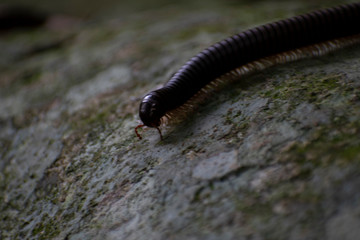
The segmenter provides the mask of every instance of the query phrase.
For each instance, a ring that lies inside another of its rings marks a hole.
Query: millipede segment
[[[353,3],[316,11],[256,27],[245,31],[225,39],[205,49],[186,62],[172,77],[162,88],[151,92],[145,95],[140,105],[139,110],[140,118],[145,126],[158,128],[158,132],[162,117],[169,112],[183,105],[203,88],[211,83],[216,79],[240,67],[255,61],[278,54],[332,41],[360,34],[360,3]],[[320,53],[324,46],[320,46]],[[140,136],[137,132],[138,126],[135,130],[138,136]]]

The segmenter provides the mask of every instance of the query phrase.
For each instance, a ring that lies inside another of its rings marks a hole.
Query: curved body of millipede
[[[353,3],[351,4],[343,5],[332,8],[320,10],[253,28],[225,39],[205,49],[193,57],[182,66],[162,88],[150,92],[143,97],[139,109],[139,116],[143,123],[135,128],[136,135],[141,139],[137,131],[138,128],[145,126],[157,128],[162,138],[159,127],[161,123],[161,118],[169,112],[183,105],[191,98],[207,85],[216,79],[233,70],[254,61],[292,50],[335,40],[360,34],[360,3]]]

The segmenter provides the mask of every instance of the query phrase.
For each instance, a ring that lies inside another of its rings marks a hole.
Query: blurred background
[[[54,1],[40,0],[36,1],[20,0],[1,0],[0,5],[23,6],[33,9],[52,14],[65,14],[75,16],[81,18],[104,19],[121,17],[125,15],[147,11],[159,11],[166,9],[176,8],[180,11],[184,9],[197,11],[206,9],[221,10],[221,8],[234,7],[237,5],[254,5],[266,3],[275,7],[280,4],[285,4],[286,5],[290,2],[299,6],[303,5],[304,8],[324,6],[329,6],[333,4],[337,4],[346,1],[331,1],[317,0],[311,1],[307,0],[299,1],[294,1],[278,0],[274,1],[254,0],[226,0],[222,1],[216,0],[194,0],[173,1],[161,0],[154,0],[150,1],[142,0],[137,0],[133,1],[129,0],[104,0],[100,1],[94,0],[74,0]]]

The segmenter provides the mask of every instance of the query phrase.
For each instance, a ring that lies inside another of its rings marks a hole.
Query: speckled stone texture
[[[160,1],[153,5],[104,1],[102,7],[88,19],[71,19],[66,28],[49,25],[30,30],[21,30],[0,34],[0,239],[125,239],[256,240],[299,240],[304,239],[355,240],[360,233],[360,46],[354,46],[323,56],[275,66],[242,78],[215,91],[184,120],[162,127],[164,140],[160,141],[156,129],[141,130],[143,140],[137,140],[133,128],[139,124],[137,113],[140,98],[148,92],[160,86],[189,58],[205,47],[230,35],[260,24],[306,12],[319,7],[335,5],[343,1],[242,1],[188,1],[170,4]],[[67,13],[74,17],[75,9]]]

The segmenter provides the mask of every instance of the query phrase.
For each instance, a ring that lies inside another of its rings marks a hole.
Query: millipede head
[[[154,100],[151,93],[144,97],[140,105],[139,110],[139,116],[141,120],[145,126],[158,128],[159,127],[161,123],[161,119],[162,115],[160,109],[158,101]]]
[[[142,139],[141,135],[138,132],[138,128],[141,128],[145,126],[155,128],[157,129],[160,135],[161,141],[163,138],[159,127],[161,124],[161,119],[164,114],[160,111],[160,106],[158,102],[152,94],[153,93],[150,93],[145,96],[142,101],[139,108],[139,116],[143,124],[139,125],[135,128],[135,132],[139,139]]]

